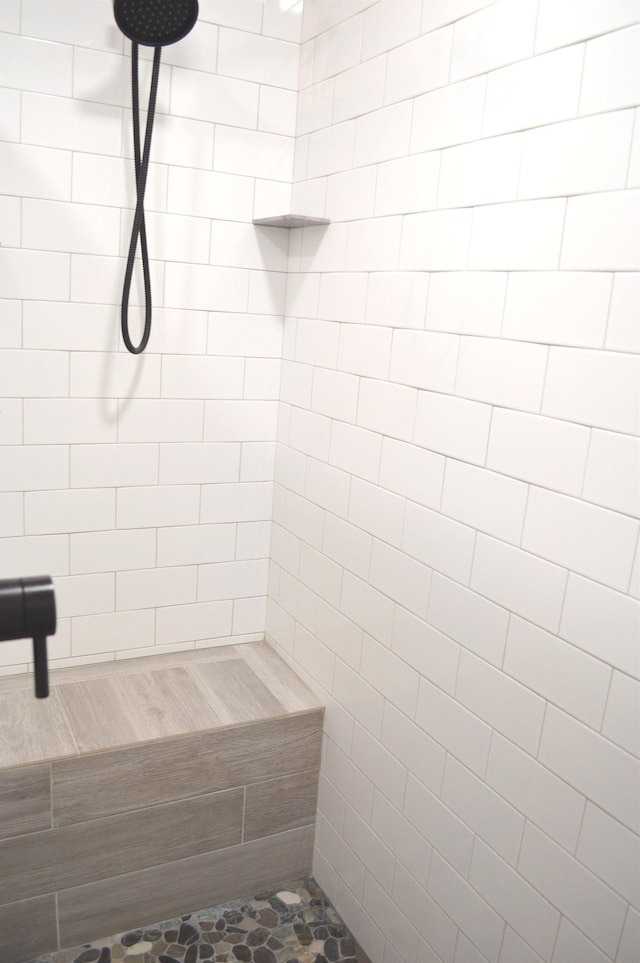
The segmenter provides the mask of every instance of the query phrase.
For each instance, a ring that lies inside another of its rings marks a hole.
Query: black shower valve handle
[[[46,698],[49,693],[47,651],[46,642],[47,636],[55,634],[57,625],[55,597],[53,583],[49,575],[23,578],[0,580],[0,642],[31,637],[33,641],[35,692],[37,698]]]

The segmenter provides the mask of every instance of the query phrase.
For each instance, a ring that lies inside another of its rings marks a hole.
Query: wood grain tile
[[[185,668],[176,666],[151,672],[138,672],[114,677],[112,681],[117,690],[121,710],[133,727],[138,741],[147,741],[221,726],[221,720],[204,696],[196,689],[190,676]]]
[[[321,746],[323,711],[316,711],[237,727],[215,730],[133,747],[59,761],[52,766],[54,826],[60,826],[181,799],[319,767]]]
[[[262,642],[244,646],[242,656],[257,677],[261,679],[264,684],[281,704],[287,712],[294,712],[303,711],[322,706],[322,702],[318,697],[296,674],[268,643]]]
[[[243,658],[221,662],[205,662],[191,666],[187,670],[194,683],[194,687],[205,695],[216,712],[226,725],[234,725],[249,721],[253,721],[285,714],[285,709],[247,664]]]
[[[319,773],[317,769],[307,772],[299,773],[247,786],[243,841],[251,840],[287,830],[315,823]]]
[[[132,744],[138,741],[133,724],[123,713],[119,698],[118,691],[114,677],[71,683],[59,686],[56,691],[64,707],[71,724],[79,751],[87,752],[105,749],[117,746]]]
[[[13,692],[0,697],[0,768],[21,765],[75,754],[76,748],[71,729],[60,700],[56,692],[52,692],[49,698],[40,700],[35,699],[32,689]]]
[[[48,895],[34,899],[11,903],[0,906],[0,959],[5,963],[21,963],[57,948],[57,932],[55,895]]]
[[[43,764],[0,771],[0,839],[51,828],[51,811],[50,764]]]
[[[13,897],[22,899],[96,880],[123,874],[133,866],[147,867],[232,845],[241,841],[244,792],[240,789],[199,797],[161,806],[33,834],[29,837],[27,859],[23,837],[0,842],[0,904]],[[165,779],[172,780],[173,773],[165,772]]]
[[[276,886],[290,880],[310,875],[314,832],[312,827],[306,827],[204,855],[169,863],[150,870],[144,870],[59,892],[60,939],[63,946],[69,946],[89,940],[213,905],[224,900],[242,896],[268,886]]]

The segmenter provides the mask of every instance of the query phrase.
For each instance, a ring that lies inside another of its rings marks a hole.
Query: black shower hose
[[[134,354],[141,354],[147,345],[151,331],[152,309],[151,286],[144,208],[144,199],[149,163],[151,143],[156,103],[161,51],[161,46],[155,46],[143,153],[141,157],[140,148],[139,81],[138,72],[138,43],[132,41],[132,73],[131,77],[132,91],[133,138],[136,191],[137,199],[125,274],[121,307],[121,327],[123,340],[128,351]],[[140,243],[144,285],[145,311],[144,329],[141,340],[137,347],[132,343],[129,332],[128,312],[130,295],[138,238]]]

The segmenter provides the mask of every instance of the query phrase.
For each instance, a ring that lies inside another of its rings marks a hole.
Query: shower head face
[[[198,15],[198,0],[114,0],[114,14],[117,25],[126,37],[132,41],[142,45],[153,47],[170,45],[184,38],[195,25]]]

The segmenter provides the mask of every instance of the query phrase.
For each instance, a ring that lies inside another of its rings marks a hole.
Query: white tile
[[[292,492],[286,492],[282,514],[287,518],[287,527],[292,534],[317,548],[321,547],[323,535],[323,514],[321,510],[306,499],[298,496]]]
[[[0,134],[3,141],[12,141],[16,142],[20,140],[20,113],[21,91],[7,88],[0,89],[0,90],[0,115],[2,118],[0,121]]]
[[[159,483],[166,484],[229,482],[238,480],[240,467],[240,446],[233,443],[167,443],[160,446]]]
[[[156,534],[150,530],[106,531],[93,534],[78,533],[71,536],[70,543],[70,574],[96,573],[131,569],[152,568],[156,563]]]
[[[470,528],[429,509],[408,501],[405,516],[405,524],[402,546],[403,550],[436,571],[464,584],[468,584],[471,569],[475,539],[475,532]]]
[[[90,308],[85,304],[74,304],[67,302],[28,301],[24,305],[24,348],[68,350],[116,350],[118,345],[119,332],[113,306],[92,304]]]
[[[281,362],[273,359],[246,359],[245,366],[245,380],[243,397],[247,399],[259,399],[275,401],[279,400],[280,389]]]
[[[24,93],[22,99],[22,143],[119,156],[122,142],[122,112],[120,108],[111,105],[93,104],[88,112],[81,100],[31,93]]]
[[[640,818],[640,764],[631,756],[598,734],[559,710],[549,706],[547,710],[539,754],[540,761],[558,774],[576,789],[584,794],[595,804],[636,832]]]
[[[417,97],[414,102],[410,149],[412,153],[432,150],[478,139],[481,133],[486,83],[486,77],[478,77],[455,84],[450,84]]]
[[[583,796],[533,758],[499,735],[494,733],[486,773],[486,780],[500,795],[566,849],[573,852],[576,847],[584,813],[585,801]]]
[[[428,280],[425,274],[420,272],[399,272],[395,273],[381,272],[369,275],[366,316],[368,323],[398,327],[423,328],[424,320]]]
[[[64,301],[69,299],[70,271],[70,258],[68,254],[8,249],[3,251],[4,270],[0,283],[0,297],[18,299],[31,298],[36,292],[41,300]],[[39,279],[37,292],[33,291],[33,276]]]
[[[328,604],[321,600],[318,606],[316,632],[319,642],[345,662],[355,671],[359,668],[362,646],[363,633],[361,629]]]
[[[427,681],[423,679],[420,686],[416,716],[416,721],[420,727],[456,758],[479,776],[483,776],[486,767],[491,739],[491,728],[455,700]]]
[[[0,346],[4,348],[18,348],[22,346],[23,341],[22,328],[23,328],[22,319],[23,311],[21,302],[16,300],[14,301],[6,299],[3,305],[3,313],[0,319]],[[28,347],[30,346],[27,342],[24,346]]]
[[[12,446],[6,445],[2,451],[2,471],[0,477],[0,491],[24,491],[28,490],[65,488],[69,487],[69,450],[67,446]]]
[[[288,442],[292,448],[326,462],[330,447],[331,421],[326,417],[303,409],[292,408],[288,436]]]
[[[541,963],[541,957],[507,925],[500,954],[500,963]]]
[[[503,919],[478,895],[476,891],[441,858],[438,854],[434,853],[429,877],[428,892],[452,918],[460,928],[485,955],[493,963],[498,960],[505,925]]]
[[[331,174],[327,180],[327,186],[325,216],[333,221],[372,217],[374,212],[374,199],[376,192],[376,167],[373,166]]]
[[[473,335],[498,336],[501,331],[507,281],[507,274],[496,272],[445,272],[431,274],[425,326],[431,330]]]
[[[335,661],[335,666],[332,682],[330,676],[328,680],[333,695],[345,709],[349,712],[369,731],[377,735],[381,729],[384,706],[384,697],[359,675],[354,672],[339,659],[331,659],[331,667]],[[327,651],[316,643],[314,649],[318,649],[317,655],[321,662],[326,659]]]
[[[70,97],[72,90],[72,48],[67,45],[51,43],[39,39],[3,33],[0,38],[0,85],[28,91],[36,91]]]
[[[337,75],[335,79],[333,93],[333,108],[332,121],[336,123],[374,111],[383,105],[384,95],[386,57],[378,57],[355,66]]]
[[[491,339],[462,337],[456,375],[456,394],[501,406],[535,411],[539,410],[542,397],[548,352],[545,346]]]
[[[252,522],[240,522],[237,526],[236,549],[236,560],[248,560],[258,558],[268,558],[270,554],[272,524],[271,520]]]
[[[112,651],[116,639],[117,651],[124,651],[153,645],[155,640],[155,614],[153,610],[141,609],[124,612],[110,612],[74,617],[72,621],[72,655],[77,656],[84,656],[100,653],[108,653]]]
[[[114,445],[74,444],[70,449],[70,463],[71,485],[76,488],[139,485],[154,485],[158,479],[158,450],[156,445],[147,444],[133,445]]]
[[[379,216],[401,213],[410,213],[435,209],[438,190],[438,180],[440,172],[440,156],[436,151],[432,153],[413,155],[382,163],[378,167],[375,195],[375,214]]]
[[[202,436],[203,402],[199,401],[147,399],[137,399],[120,405],[118,424],[118,440],[122,442],[175,441],[191,441],[200,440]]]
[[[637,836],[594,805],[588,802],[576,855],[580,861],[625,899],[638,906],[640,899],[640,843]]]
[[[572,272],[527,272],[510,273],[508,282],[502,335],[506,338],[551,344],[591,347],[602,347],[611,293],[611,275],[604,273]]]
[[[389,438],[383,438],[379,480],[380,485],[399,495],[403,495],[421,504],[435,509],[439,508],[444,475],[445,461],[442,456],[410,444]]]
[[[592,270],[639,270],[640,260],[635,242],[637,224],[640,213],[640,191],[624,191],[575,197],[568,199],[566,222],[562,242],[561,267],[565,269]]]
[[[567,575],[564,569],[479,533],[477,540],[471,582],[471,588],[493,601],[545,628],[553,631],[558,627],[563,604]]]
[[[51,398],[46,400],[28,399],[24,400],[24,442],[31,444],[71,444],[101,442],[115,442],[116,436],[115,402],[113,405],[95,400]]]
[[[321,545],[324,552],[344,567],[358,575],[366,578],[369,570],[372,547],[372,537],[349,523],[327,513],[321,535]],[[322,521],[321,515],[318,520]]]
[[[258,117],[259,88],[257,84],[202,72],[197,72],[197,83],[193,82],[195,76],[192,70],[186,70],[180,67],[174,67],[171,72],[171,111],[179,116],[215,123],[256,129]]]
[[[318,316],[328,321],[353,322],[365,322],[365,306],[368,276],[364,274],[348,273],[323,273],[321,277],[318,306]]]
[[[374,792],[373,784],[330,739],[327,743],[325,769],[326,775],[347,801],[357,811],[368,816],[372,808]]]
[[[519,545],[523,527],[528,490],[527,486],[492,472],[449,459],[447,463],[441,508],[443,513],[496,537]]]
[[[496,68],[531,56],[533,51],[537,4],[531,0],[501,0],[501,1],[460,20],[455,25],[450,73],[450,80],[455,81],[470,76],[487,72]]]
[[[577,112],[583,61],[583,48],[578,44],[501,68],[489,74],[488,79],[482,131],[485,137],[510,131],[523,130],[575,117]]]
[[[618,963],[633,963],[640,940],[640,915],[630,907],[626,919],[618,951]]]
[[[342,612],[376,640],[388,646],[391,640],[393,617],[393,603],[389,598],[367,583],[345,571],[343,579],[343,588],[340,608]]]
[[[343,370],[373,378],[386,378],[388,374],[389,362],[391,351],[392,333],[389,329],[375,326],[363,325],[342,325],[339,334],[338,366]],[[339,331],[336,326],[335,333]]]
[[[3,4],[0,22],[1,29],[5,32],[20,33],[20,23],[21,17],[20,4],[19,0],[5,0],[7,1]]]
[[[375,539],[373,549],[369,578],[371,584],[423,619],[426,614],[431,573],[428,568],[408,557],[403,553]]]
[[[195,484],[182,486],[164,486],[125,488],[120,488],[117,493],[117,528],[155,527],[162,525],[179,525],[192,524],[198,522],[200,490]]]
[[[330,78],[300,89],[297,100],[297,115],[296,134],[300,136],[330,126],[332,121],[335,78]]]
[[[439,959],[452,960],[458,936],[458,928],[451,919],[429,895],[422,886],[417,885],[413,876],[403,871],[403,866],[397,865],[393,894],[399,904],[403,906],[420,934],[426,934],[420,939],[417,958],[423,963],[438,963]],[[389,963],[396,963],[392,956]],[[437,949],[439,956],[433,955]]]
[[[401,540],[404,521],[404,499],[381,488],[356,478],[351,478],[348,519],[354,525],[384,541],[398,546]]]
[[[353,162],[354,167],[377,163],[408,154],[411,124],[411,101],[405,101],[399,104],[395,104],[364,114],[356,119]]]
[[[69,382],[69,392],[71,396],[81,397],[122,398],[155,397],[159,396],[161,359],[157,356],[151,355],[134,356],[122,352],[114,353],[74,351],[70,356],[71,366]]]
[[[221,222],[213,227],[211,234],[210,263],[222,266],[251,268],[261,270],[283,271],[286,267],[287,243],[288,239],[282,229],[234,222]]]
[[[392,103],[414,97],[425,92],[445,85],[448,78],[453,32],[453,27],[444,27],[390,51],[387,60],[387,78],[385,92],[385,103]]]
[[[167,209],[172,212],[221,219],[250,218],[253,199],[253,182],[250,178],[212,171],[196,170],[190,167],[170,167],[168,179]]]
[[[68,151],[30,146],[23,144],[0,143],[0,161],[3,171],[3,194],[45,198],[56,200],[70,199],[71,187],[71,164],[72,154]]]
[[[296,0],[287,6],[280,4],[279,0],[268,0],[263,4],[264,10],[262,28],[262,34],[300,44],[302,29],[302,5]]]
[[[109,104],[122,108],[127,106],[131,103],[130,85],[131,70],[129,58],[120,54],[79,47],[74,51],[73,74],[73,94],[76,101]],[[158,80],[157,97],[158,116],[169,114],[169,75],[161,70]],[[150,86],[152,67],[150,60],[142,58],[139,65],[140,83],[143,90],[148,90]]]
[[[535,754],[538,746],[545,712],[545,701],[524,686],[514,682],[508,676],[464,650],[461,654],[455,697],[469,709],[527,752]]]
[[[177,642],[188,642],[213,639],[230,635],[232,623],[232,604],[228,601],[222,602],[203,602],[184,605],[164,606],[158,609],[156,620],[156,643],[162,645]]]
[[[200,524],[183,526],[177,525],[159,529],[157,536],[157,566],[201,564],[232,560],[235,556],[236,540],[236,524]]]
[[[161,393],[164,398],[241,398],[243,393],[244,367],[242,359],[229,358],[174,356],[168,355],[163,358]]]
[[[452,392],[454,387],[458,357],[459,338],[451,335],[409,330],[394,330],[389,375],[392,381],[445,393]]]
[[[472,222],[472,211],[463,209],[437,211],[408,215],[403,218],[403,224],[399,263],[400,268],[405,270],[453,271],[466,268],[467,264]]]
[[[410,0],[399,5],[391,0],[385,0],[369,7],[364,11],[363,24],[362,59],[366,60],[407,42],[418,35],[420,31],[420,20],[421,4],[415,0]]]
[[[449,864],[466,876],[470,865],[473,842],[473,831],[453,813],[447,804],[439,799],[410,775],[407,782],[407,790],[403,809],[403,813],[412,825],[432,843],[436,852],[443,855]]]
[[[388,943],[398,948],[398,955],[403,959],[413,959],[417,950],[419,935],[395,903],[369,873],[365,878],[363,906],[380,925],[388,935]]]
[[[267,592],[268,576],[268,560],[246,560],[217,563],[200,566],[198,580],[198,601],[206,601],[265,596]]]
[[[3,394],[9,397],[40,397],[44,396],[57,397],[68,395],[68,357],[63,354],[56,352],[21,350],[0,350],[0,378]]]
[[[393,851],[383,844],[372,830],[351,807],[347,805],[344,829],[344,837],[345,841],[362,861],[364,866],[384,888],[388,892],[393,884],[395,857]]]
[[[403,713],[387,703],[384,708],[384,717],[381,738],[383,745],[424,785],[430,788],[434,794],[438,795],[441,787],[446,757],[445,750],[432,739]],[[428,865],[425,861],[419,869],[417,861],[417,852],[412,859],[405,859],[405,865],[413,872],[417,879],[426,878]]]
[[[273,133],[294,136],[296,131],[296,96],[295,92],[277,87],[261,86],[258,119],[258,129]]]
[[[635,21],[638,15],[638,7],[635,0],[619,0],[614,4],[601,4],[596,0],[588,0],[584,2],[574,0],[559,7],[551,0],[541,0],[536,31],[536,52],[561,46],[615,29]]]
[[[347,233],[345,253],[345,269],[349,271],[392,271],[398,266],[398,251],[402,226],[402,218],[398,217],[379,218],[352,222],[346,228]]]
[[[209,401],[205,403],[204,439],[208,441],[275,441],[277,422],[277,403],[272,401],[228,401]]]
[[[423,676],[450,694],[454,691],[457,674],[460,648],[457,643],[436,630],[423,619],[398,605],[395,610],[391,644],[392,650],[396,653]],[[420,772],[415,772],[418,777],[431,784],[430,780],[423,777]]]
[[[637,323],[637,315],[640,304],[640,275],[621,273],[614,276],[613,288],[606,339],[606,347],[612,350],[625,351],[640,353],[640,336]]]
[[[508,134],[442,150],[442,156],[438,186],[438,208],[463,207],[516,200],[518,193],[518,182],[522,149],[522,134]]]
[[[381,792],[398,808],[402,805],[405,789],[406,770],[384,747],[356,722],[354,727],[351,751],[351,759]]]
[[[283,329],[282,318],[274,316],[238,315],[217,312],[209,314],[208,339],[209,352],[216,355],[277,358],[281,357]]]
[[[200,0],[200,18],[211,23],[234,27],[240,30],[245,30],[260,33],[263,11],[263,4],[258,0],[245,0],[239,5],[233,0]]]
[[[291,182],[293,165],[293,138],[287,136],[246,129],[218,126],[216,130],[214,150],[214,167],[216,171]]]
[[[300,262],[300,270],[318,272],[345,271],[345,256],[347,232],[347,225],[339,224],[312,226],[301,232]]]
[[[222,27],[219,37],[217,70],[220,74],[237,77],[259,83],[291,89],[295,89],[298,77],[299,49],[297,44],[269,37],[253,35],[245,31],[230,30]]]
[[[446,766],[441,795],[441,799],[455,814],[508,863],[515,867],[519,851],[525,821],[523,816],[514,809],[484,783],[467,769],[449,756]],[[472,864],[478,861],[479,855],[485,848],[476,843]],[[494,901],[484,890],[490,903]],[[480,884],[478,888],[482,891],[484,887]],[[494,855],[498,863],[502,862]]]
[[[630,579],[639,527],[638,523],[617,513],[589,505],[582,501],[532,486],[530,493],[521,547],[620,591],[626,590]]]
[[[160,568],[118,573],[116,577],[116,610],[127,610],[185,603],[195,601],[197,571],[195,567]]]
[[[243,483],[220,484],[203,486],[201,495],[200,522],[258,521],[270,519],[273,493],[271,482],[241,482]]]
[[[519,872],[538,889],[542,889],[558,908],[606,953],[614,955],[622,929],[626,907],[625,902],[535,827],[527,825],[519,865]]]
[[[504,671],[548,700],[594,728],[598,729],[602,722],[611,676],[610,669],[606,665],[583,652],[523,620],[511,617],[506,652],[503,665]]]
[[[416,390],[405,386],[366,378],[362,378],[360,384],[357,421],[358,425],[392,437],[410,440],[413,435],[417,397]]]
[[[306,496],[318,505],[341,517],[346,518],[348,510],[349,492],[351,480],[349,475],[323,462],[312,459],[308,460],[304,490]]]
[[[636,122],[634,126],[633,137],[631,149],[631,156],[629,162],[629,167],[627,177],[627,187],[640,187],[640,130],[637,123],[638,112],[636,109]]]
[[[331,368],[336,368],[338,353],[338,343],[341,329],[338,325],[329,322],[303,319],[299,319],[296,330],[295,357],[296,361],[313,365]],[[352,326],[345,326],[344,331],[350,331]]]
[[[329,27],[317,37],[315,46],[313,80],[317,81],[342,72],[360,61],[360,55],[362,44],[362,17],[352,17]],[[338,17],[342,18],[342,10],[338,7],[336,11]],[[305,37],[305,29],[303,24],[303,37]]]
[[[299,573],[300,580],[305,586],[334,606],[339,606],[341,592],[342,572],[341,567],[313,548],[303,543],[300,550]]]
[[[508,475],[576,495],[580,493],[586,464],[589,441],[588,428],[534,415],[498,409],[493,413],[487,458],[487,467]]]
[[[629,110],[569,121],[525,132],[518,193],[518,197],[541,197],[623,189],[625,185],[633,122],[633,111]]]
[[[210,224],[204,218],[187,217],[149,211],[145,217],[147,234],[150,240],[150,246],[154,258],[164,261],[179,260],[191,263],[205,263],[209,262]],[[121,253],[128,252],[129,248],[133,216],[123,215],[121,234]]]
[[[508,614],[505,610],[455,582],[434,573],[431,585],[428,615],[429,624],[440,630],[465,648],[497,666],[502,665],[507,634]]]
[[[46,571],[52,576],[67,575],[69,571],[69,539],[67,535],[25,536],[20,533],[18,537],[3,537],[0,543],[0,578],[15,578],[16,571],[20,572],[22,577],[40,575],[42,571]],[[19,496],[11,494],[7,503],[7,512],[11,509],[16,500]]]
[[[429,862],[431,847],[400,812],[380,793],[375,793],[371,827],[377,835],[395,854],[403,865],[407,866],[423,887],[426,883],[426,878]],[[407,903],[401,902],[406,912],[408,911]]]
[[[637,389],[639,362],[636,357],[577,349],[551,347],[542,406],[542,413],[550,416],[591,426],[629,433],[637,433],[640,420]]]
[[[570,963],[575,959],[579,959],[583,963],[606,963],[607,957],[586,937],[564,917],[561,920],[553,956],[553,963]]]
[[[572,574],[569,579],[560,632],[562,637],[607,663],[640,678],[640,655],[637,644],[640,627],[640,607],[635,599],[613,591],[591,581]]]
[[[355,120],[349,120],[314,132],[310,134],[306,174],[308,178],[319,177],[342,172],[352,167],[353,154],[355,135]]]
[[[524,939],[546,959],[550,958],[554,945],[560,920],[560,912],[510,867],[486,846],[478,841],[475,845],[469,879],[471,884]]]
[[[419,392],[418,397],[414,442],[425,448],[474,463],[483,464],[485,460],[491,415],[491,407],[464,399],[428,392]]]
[[[74,253],[71,256],[71,300],[84,303],[96,303],[111,305],[120,305],[122,298],[122,291],[125,268],[125,257],[120,257]],[[144,305],[144,292],[141,272],[134,272],[130,295],[130,305],[135,306]],[[150,260],[150,271],[152,292],[157,292],[162,289],[164,268],[163,262]],[[132,321],[132,331],[136,332],[135,323],[141,328],[142,312],[132,310],[130,314]]]
[[[23,493],[19,492],[12,493],[0,494],[0,537],[20,536],[24,534],[24,498]]]
[[[11,196],[0,198],[0,216],[1,220],[0,235],[0,243],[5,247],[19,247],[21,242],[21,198]]]
[[[23,414],[22,409],[23,405],[21,399],[0,399],[0,444],[19,445],[23,443]]]
[[[82,575],[56,578],[54,583],[55,587],[58,617],[71,617],[109,612],[114,610],[115,590],[114,574],[98,574],[96,575]]]
[[[629,677],[619,672],[614,672],[609,693],[606,710],[602,727],[602,734],[636,756],[640,756],[640,684]]]
[[[566,204],[564,199],[546,199],[511,203],[476,208],[474,212],[469,253],[469,267],[473,270],[547,270],[557,268],[559,264]]]
[[[580,113],[584,114],[636,105],[640,96],[640,80],[637,69],[637,58],[640,47],[640,28],[636,25],[590,41],[586,45],[582,86],[580,102]]]

